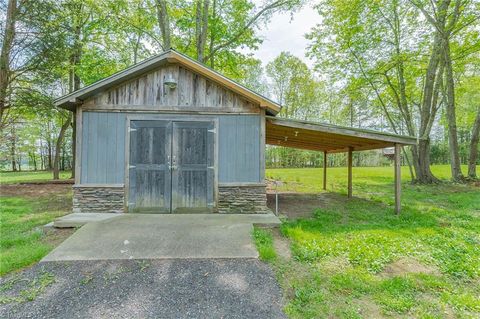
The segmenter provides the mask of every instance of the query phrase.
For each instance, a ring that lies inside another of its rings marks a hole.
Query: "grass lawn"
[[[53,173],[49,171],[33,171],[11,172],[4,172],[0,171],[0,184],[9,184],[27,182],[39,182],[48,181],[53,179]],[[60,179],[68,179],[71,175],[71,171],[60,171]]]
[[[403,170],[404,182],[402,186],[402,212],[400,216],[393,215],[393,168],[382,168],[353,168],[353,180],[354,198],[350,200],[340,195],[337,201],[323,203],[313,214],[311,219],[286,220],[280,230],[290,242],[293,256],[290,260],[277,257],[272,249],[273,238],[268,231],[258,229],[253,232],[262,258],[272,263],[287,298],[286,313],[293,318],[375,318],[382,317],[407,318],[480,318],[480,187],[473,185],[460,185],[447,182],[432,186],[412,185],[408,183],[408,169]],[[303,192],[320,192],[322,185],[322,169],[269,169],[266,176],[283,181],[279,188],[283,190]],[[328,190],[346,194],[346,168],[330,168],[328,174]],[[439,177],[448,178],[449,166],[435,166],[432,171]]]
[[[55,185],[55,191],[48,190],[47,185],[34,185],[28,187],[28,195],[23,185],[2,185],[0,189],[0,275],[28,266],[38,261],[72,232],[71,230],[61,230],[44,233],[42,226],[67,213],[71,210],[71,192],[68,185]],[[38,190],[38,197],[35,193],[34,187]],[[7,197],[7,188],[9,188]],[[18,195],[14,194],[18,191]]]

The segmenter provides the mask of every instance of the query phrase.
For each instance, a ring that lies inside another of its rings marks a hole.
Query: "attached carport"
[[[346,127],[314,122],[279,118],[270,116],[266,116],[266,143],[270,145],[317,151],[321,151],[324,155],[323,180],[323,189],[326,190],[327,170],[327,157],[329,153],[348,153],[348,198],[352,197],[352,155],[354,151],[361,151],[379,149],[394,147],[395,187],[395,212],[398,214],[401,208],[401,167],[400,154],[402,145],[414,145],[418,142],[415,137],[404,136],[362,129]]]

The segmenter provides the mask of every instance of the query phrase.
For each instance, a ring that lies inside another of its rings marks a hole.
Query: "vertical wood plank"
[[[115,169],[114,165],[116,148],[116,141],[115,137],[116,128],[115,130],[116,122],[116,114],[111,114],[105,113],[107,118],[103,121],[105,129],[105,139],[106,143],[105,150],[106,155],[104,165],[103,163],[105,174],[105,180],[108,181],[113,180],[115,175]]]
[[[352,170],[353,148],[351,147],[349,147],[348,154],[348,198],[351,198],[352,196]]]
[[[266,133],[265,110],[263,109],[261,110],[260,122],[260,126],[259,147],[259,153],[260,167],[260,171],[259,182],[265,183],[265,153]]]
[[[394,171],[395,177],[395,214],[399,214],[401,210],[401,145],[399,144],[395,144],[395,152],[394,156],[395,160],[394,166],[395,164],[395,173]]]
[[[81,148],[82,150],[83,124],[83,115],[81,107],[77,107],[75,113],[76,128],[75,157],[76,155],[75,162],[75,184],[80,184],[81,182],[81,173],[82,159],[81,152],[82,154]]]
[[[326,190],[327,182],[327,153],[328,152],[324,151],[323,162],[323,190]]]

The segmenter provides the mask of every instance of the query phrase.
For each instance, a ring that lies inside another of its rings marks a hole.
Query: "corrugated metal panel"
[[[124,184],[125,156],[125,135],[126,113],[83,112],[83,119],[81,175],[81,183],[116,184]],[[261,117],[257,115],[219,115],[218,142],[218,183],[253,182],[260,182],[260,123]],[[188,120],[188,116],[181,116],[182,119]],[[201,115],[195,115],[198,119]]]
[[[125,155],[125,123],[126,115],[121,113],[84,112],[83,117],[81,175],[81,184],[93,183],[98,184],[119,184],[124,183]]]

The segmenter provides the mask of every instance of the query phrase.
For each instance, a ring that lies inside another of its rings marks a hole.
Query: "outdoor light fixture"
[[[172,77],[174,76],[168,75],[164,80],[164,85],[168,87],[168,88],[172,90],[176,88],[177,86],[177,81]]]

